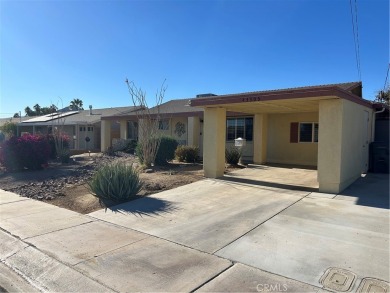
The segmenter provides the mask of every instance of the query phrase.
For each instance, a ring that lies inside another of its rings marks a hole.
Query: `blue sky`
[[[148,93],[149,105],[153,105],[155,93],[165,78],[168,86],[165,99],[190,98],[201,93],[223,94],[301,86],[354,81],[359,81],[356,65],[349,0],[322,0],[193,1],[21,1],[0,0],[0,116],[5,117],[21,110],[24,116],[24,108],[38,103],[44,107],[52,103],[65,106],[74,98],[83,99],[85,109],[91,104],[95,108],[132,105],[124,81],[127,77]],[[357,0],[361,71],[364,97],[373,100],[376,91],[383,88],[389,61],[389,0]]]

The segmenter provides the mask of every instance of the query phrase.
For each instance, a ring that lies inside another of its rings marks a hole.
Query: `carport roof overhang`
[[[252,114],[259,113],[283,113],[306,112],[319,112],[319,101],[327,99],[344,99],[367,107],[372,109],[372,103],[364,99],[338,87],[334,86],[335,87],[302,89],[297,90],[291,89],[266,92],[259,92],[231,95],[219,96],[204,98],[198,98],[190,101],[190,105],[198,107],[209,108],[221,107],[229,111],[240,112]]]

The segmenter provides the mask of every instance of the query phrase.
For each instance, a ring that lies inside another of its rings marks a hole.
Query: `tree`
[[[5,125],[0,126],[0,131],[5,134],[5,135],[9,137],[14,136],[17,134],[17,124],[12,122],[8,122],[8,121],[3,124]]]
[[[26,115],[30,117],[33,116],[47,115],[48,114],[54,113],[58,110],[57,106],[56,106],[53,104],[48,107],[42,107],[38,104],[36,104],[33,106],[34,110],[27,106],[25,109],[25,111]]]
[[[84,110],[83,107],[83,101],[79,99],[73,99],[70,103],[71,109],[74,110]]]
[[[388,87],[384,89],[377,92],[375,101],[386,105],[390,106],[390,86],[386,86]]]
[[[30,117],[31,116],[36,116],[35,110],[34,112],[29,106],[27,106],[24,111],[25,111],[26,115]]]
[[[13,116],[13,118],[20,118],[20,116],[18,112],[16,112]]]
[[[139,123],[138,122],[139,135],[138,142],[139,148],[142,154],[142,163],[147,167],[151,167],[154,163],[161,140],[161,135],[159,131],[160,116],[159,107],[162,104],[166,89],[165,80],[155,96],[156,98],[156,103],[155,112],[153,112],[148,108],[146,96],[146,92],[136,86],[135,83],[126,79],[126,82],[134,107],[141,107],[136,112]]]
[[[39,104],[34,105],[33,107],[35,111],[35,115],[33,116],[37,116],[41,115],[41,108]]]

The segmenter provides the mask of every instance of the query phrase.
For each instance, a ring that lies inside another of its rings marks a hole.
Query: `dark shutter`
[[[298,143],[298,133],[299,135],[298,131],[299,123],[297,122],[292,122],[290,125],[290,143]]]

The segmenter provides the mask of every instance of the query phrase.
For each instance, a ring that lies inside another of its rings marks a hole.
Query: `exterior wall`
[[[267,163],[291,164],[298,165],[317,166],[318,148],[318,143],[290,143],[290,123],[295,122],[319,122],[319,113],[293,113],[291,114],[268,114],[268,125],[267,148]]]
[[[187,141],[188,145],[193,146],[199,147],[200,145],[200,138],[201,134],[200,123],[200,118],[198,117],[188,117],[188,121],[187,125],[188,131],[188,139]]]
[[[372,109],[360,105],[346,100],[335,100],[320,101],[319,128],[318,176],[320,192],[339,193],[360,177],[362,172],[366,172],[368,160],[368,146],[372,139]]]
[[[186,145],[188,142],[188,121],[187,117],[173,117],[169,119],[169,129],[165,130],[159,130],[161,134],[166,136],[170,136],[176,139],[179,143],[179,144]],[[184,124],[184,129],[183,127],[184,132],[179,131],[179,128],[177,127],[178,123]]]
[[[111,124],[111,145],[113,140],[114,139],[119,139],[120,137],[120,123],[116,121],[112,121]]]
[[[65,125],[62,127],[62,131],[69,137],[70,141],[70,149],[75,149],[75,142],[74,138],[75,132],[75,126],[73,125]]]
[[[18,130],[19,135],[22,135],[24,133],[28,133],[33,134],[34,128],[33,126],[26,126],[22,125],[24,126],[20,126],[19,125]]]

